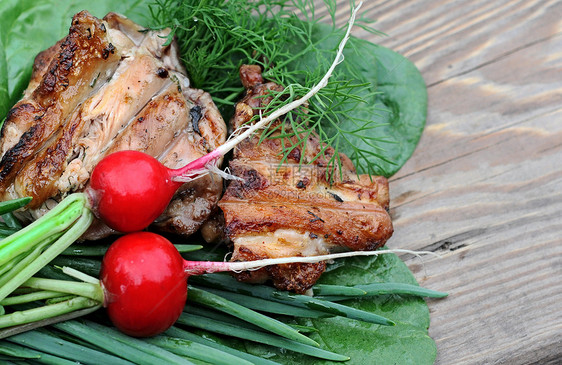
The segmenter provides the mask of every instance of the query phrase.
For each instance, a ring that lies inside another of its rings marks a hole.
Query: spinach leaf
[[[293,322],[318,329],[318,333],[310,336],[328,350],[347,355],[352,359],[344,364],[433,364],[436,357],[436,347],[434,342],[428,335],[429,319],[429,310],[423,299],[405,296],[391,295],[385,295],[359,300],[351,300],[341,303],[382,315],[396,322],[396,326],[390,327],[364,323],[339,317],[333,318],[300,320]],[[321,278],[319,282],[327,284],[349,285],[382,282],[397,282],[417,285],[416,281],[405,264],[395,254],[386,254],[375,258],[357,257],[338,261]],[[247,343],[246,348],[249,352],[285,364],[333,364],[329,361],[322,361],[308,357],[287,352],[273,350],[269,347]]]
[[[20,98],[29,81],[35,56],[41,51],[51,46],[68,33],[68,29],[73,15],[82,10],[88,10],[94,15],[100,17],[111,11],[125,14],[132,19],[141,23],[146,23],[147,5],[152,1],[146,0],[125,1],[99,0],[94,1],[84,0],[63,1],[51,0],[40,1],[32,0],[1,0],[0,5],[0,57],[0,120],[2,120],[8,111]]]
[[[427,110],[427,94],[425,82],[417,68],[408,59],[389,49],[352,36],[344,53],[345,61],[340,64],[332,78],[341,81],[343,86],[347,82],[358,85],[366,84],[359,94],[363,99],[363,103],[352,99],[332,102],[341,104],[331,104],[331,109],[338,109],[349,118],[340,118],[336,126],[327,118],[321,125],[328,135],[335,136],[338,132],[345,140],[337,145],[338,150],[351,158],[360,174],[367,173],[389,177],[396,173],[410,157],[417,144],[425,126]],[[312,32],[312,39],[315,43],[313,49],[291,65],[291,69],[314,71],[319,63],[318,57],[332,58],[343,34],[334,33],[333,28],[328,25],[316,23]],[[297,43],[293,52],[298,53],[305,49],[308,45]]]
[[[356,40],[356,55],[347,58],[347,62],[355,63],[364,62],[372,57],[376,60],[369,65],[372,70],[362,73],[363,80],[372,82],[377,92],[372,100],[365,106],[365,110],[357,110],[356,113],[363,113],[365,117],[371,115],[374,123],[380,125],[376,130],[381,139],[377,146],[369,145],[365,138],[351,138],[348,144],[342,146],[343,152],[349,154],[352,159],[359,162],[356,166],[360,172],[367,173],[362,168],[361,159],[356,154],[356,149],[370,150],[374,147],[378,149],[381,156],[376,162],[379,170],[375,172],[389,177],[397,172],[411,156],[417,144],[425,126],[427,110],[427,94],[425,82],[415,65],[403,56],[384,47],[360,40]],[[352,126],[344,124],[342,128],[354,128]],[[350,146],[356,147],[351,150]],[[371,76],[374,72],[375,78]]]

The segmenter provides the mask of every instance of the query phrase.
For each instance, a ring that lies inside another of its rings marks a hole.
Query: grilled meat
[[[138,25],[122,16],[110,12],[102,21],[83,11],[73,17],[68,36],[36,57],[31,80],[22,99],[10,110],[0,136],[0,200],[6,200],[26,196],[34,197],[27,210],[19,215],[30,220],[42,215],[67,194],[85,189],[93,167],[106,155],[119,150],[133,149],[145,152],[157,158],[169,168],[180,167],[214,149],[226,140],[226,126],[210,96],[203,91],[191,88],[185,71],[178,58],[176,45],[164,46],[166,32],[146,32]],[[168,208],[155,224],[161,229],[189,235],[197,230],[215,207],[222,191],[222,180],[216,176],[209,176],[184,185],[174,197]],[[109,233],[109,229],[98,222],[88,234],[88,238],[99,238]]]
[[[245,180],[231,182],[219,204],[224,214],[227,234],[235,246],[231,261],[239,261],[294,256],[310,256],[348,250],[373,250],[383,245],[394,231],[388,211],[389,203],[388,181],[385,177],[363,175],[358,177],[351,161],[344,155],[340,155],[342,162],[341,170],[334,173],[334,182],[330,184],[326,172],[329,159],[335,152],[329,147],[311,164],[307,165],[323,148],[316,136],[309,137],[304,151],[297,148],[290,153],[287,160],[282,163],[282,143],[294,145],[296,140],[288,141],[281,138],[267,139],[260,143],[257,136],[241,143],[235,150],[230,165],[231,173]],[[313,264],[302,264],[278,265],[236,275],[242,281],[261,282],[271,279],[276,287],[303,293],[313,285],[325,269],[325,262]],[[242,82],[247,89],[246,96],[237,105],[231,124],[232,128],[237,128],[249,121],[259,108],[269,101],[265,96],[269,90],[282,90],[279,85],[263,81],[259,66],[243,66],[240,71]],[[299,167],[301,159],[305,164]]]

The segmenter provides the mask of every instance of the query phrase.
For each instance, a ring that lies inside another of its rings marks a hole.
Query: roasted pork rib
[[[210,96],[203,91],[191,88],[184,69],[179,60],[175,43],[163,48],[166,32],[146,32],[142,27],[122,16],[110,12],[102,21],[83,11],[73,17],[68,36],[36,57],[32,77],[22,99],[10,111],[1,132],[0,147],[0,199],[4,200],[27,196],[34,197],[27,210],[19,215],[28,220],[39,217],[66,195],[85,188],[93,168],[101,158],[114,151],[129,149],[143,151],[157,158],[168,167],[180,167],[212,150],[226,140],[226,126]],[[194,233],[215,207],[222,191],[222,180],[216,176],[208,176],[184,185],[174,197],[168,208],[155,224],[162,229],[184,234]],[[88,234],[88,238],[100,238],[111,231],[98,222]]]
[[[281,139],[267,139],[260,143],[257,136],[241,143],[235,150],[230,165],[231,173],[244,179],[244,181],[231,181],[218,205],[224,213],[227,235],[235,246],[231,261],[245,261],[257,259],[296,256],[310,256],[348,250],[373,250],[383,245],[393,232],[391,219],[388,213],[389,201],[388,180],[383,177],[362,175],[358,177],[351,161],[345,155],[341,155],[342,164],[341,171],[335,171],[333,184],[329,184],[326,172],[327,162],[334,151],[330,147],[311,164],[307,165],[321,150],[322,146],[316,136],[309,137],[304,152],[297,148],[290,153],[286,162],[282,163],[282,143],[291,144],[296,142]],[[295,264],[271,266],[256,271],[237,274],[237,278],[242,281],[261,282],[271,279],[276,287],[303,293],[313,285],[325,269],[325,262],[313,264]],[[265,96],[269,90],[283,90],[279,85],[263,81],[259,66],[243,66],[240,71],[242,82],[247,89],[246,95],[236,106],[235,114],[231,122],[233,130],[248,122],[268,100]],[[299,166],[301,159],[305,163]]]

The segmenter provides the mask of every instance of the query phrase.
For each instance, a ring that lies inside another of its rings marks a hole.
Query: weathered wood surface
[[[440,253],[442,258],[404,258],[422,286],[450,292],[450,298],[428,302],[431,313],[430,335],[435,339],[438,349],[437,364],[562,364],[562,2],[558,0],[512,1],[497,0],[461,1],[425,0],[397,1],[366,1],[362,8],[366,15],[377,20],[376,27],[388,37],[378,37],[359,30],[353,34],[388,47],[408,57],[420,70],[428,86],[429,102],[427,127],[412,158],[391,180],[391,201],[396,233],[388,246],[420,250],[429,249]],[[347,0],[343,0],[336,17],[341,25],[349,16]]]

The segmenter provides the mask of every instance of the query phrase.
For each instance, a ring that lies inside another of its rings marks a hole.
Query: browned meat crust
[[[292,256],[308,256],[343,250],[373,250],[383,245],[393,232],[392,222],[388,213],[389,202],[388,181],[383,177],[358,176],[350,160],[344,155],[340,156],[343,163],[340,171],[336,171],[332,185],[328,182],[327,165],[333,149],[327,148],[321,157],[307,165],[323,148],[316,136],[311,136],[307,142],[305,152],[296,147],[282,164],[282,143],[293,144],[297,140],[267,139],[258,145],[258,137],[246,140],[235,151],[230,166],[231,172],[245,180],[231,182],[219,204],[225,216],[226,232],[234,244],[233,261]],[[257,282],[270,278],[278,288],[302,292],[311,287],[325,269],[325,263],[280,265],[237,275],[240,280]],[[243,100],[237,104],[235,115],[231,123],[234,129],[249,121],[259,106],[268,101],[262,97],[268,89],[281,89],[278,85],[262,82],[259,68],[243,66],[240,72],[243,84],[249,87]],[[299,166],[301,159],[306,165]]]
[[[68,35],[61,43],[60,49],[47,68],[37,86],[27,99],[23,99],[9,112],[2,130],[2,141],[0,145],[2,156],[0,163],[0,191],[6,190],[22,167],[37,154],[46,141],[53,137],[72,111],[92,91],[82,85],[89,83],[95,75],[116,65],[119,59],[112,44],[108,41],[105,27],[100,20],[91,16],[86,12],[81,12],[74,16]],[[37,76],[45,66],[40,63],[48,61],[51,51],[36,59],[40,62],[36,67]],[[24,192],[35,198],[34,206],[37,207],[41,200],[33,190]],[[6,136],[6,130],[14,130],[15,135]],[[45,170],[41,175],[49,172]]]
[[[218,147],[226,139],[226,127],[209,94],[189,87],[189,81],[179,60],[175,43],[163,48],[167,30],[158,33],[141,31],[142,27],[122,16],[110,12],[102,21],[84,11],[74,15],[68,36],[36,57],[31,81],[22,99],[10,112],[1,133],[0,146],[0,199],[6,200],[29,195],[34,198],[27,211],[19,213],[22,218],[33,219],[43,214],[59,200],[71,192],[83,190],[87,186],[90,172],[104,156],[115,151],[130,149],[143,151],[157,158],[165,165],[172,168],[180,167]],[[166,211],[155,224],[160,229],[188,235],[195,232],[215,207],[222,191],[222,180],[216,176],[208,176],[182,186]],[[97,222],[88,233],[87,238],[101,238],[112,231]]]

